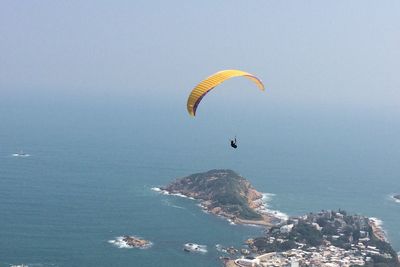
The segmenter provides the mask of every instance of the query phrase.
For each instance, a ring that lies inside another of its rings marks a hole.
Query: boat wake
[[[170,207],[176,208],[179,209],[186,209],[186,208],[176,205],[173,204],[169,201],[165,199],[161,201],[163,202],[162,203],[167,206]]]

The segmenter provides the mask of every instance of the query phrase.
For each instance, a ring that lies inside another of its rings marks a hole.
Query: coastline
[[[249,206],[256,212],[262,216],[262,220],[248,220],[239,218],[231,214],[224,212],[219,208],[209,208],[210,202],[202,199],[197,198],[191,195],[186,195],[182,193],[171,192],[167,190],[157,187],[152,187],[151,190],[166,195],[176,196],[193,200],[201,201],[198,205],[204,212],[212,214],[227,219],[230,224],[238,224],[260,226],[269,228],[270,227],[278,225],[282,222],[288,219],[287,215],[278,211],[269,210],[267,207],[268,196],[273,194],[261,193],[253,189],[251,194]],[[374,217],[369,217],[369,224],[372,228],[374,235],[380,240],[388,243],[389,242],[385,231],[382,226],[382,221]],[[391,197],[400,203],[400,201],[393,196]]]
[[[198,198],[197,199],[195,194],[185,194],[182,192],[173,192],[169,191],[164,188],[156,187],[152,187],[151,190],[165,195],[177,196],[180,197],[200,201],[198,205],[204,212],[212,214],[227,219],[230,224],[238,224],[260,226],[266,227],[270,227],[275,226],[279,224],[283,221],[287,220],[288,216],[282,212],[270,210],[267,208],[267,204],[266,202],[268,198],[267,195],[273,195],[266,193],[261,193],[253,189],[249,190],[248,196],[249,202],[249,207],[254,210],[257,214],[261,215],[262,219],[258,220],[252,220],[242,219],[232,214],[224,212],[218,207],[210,208],[210,203],[212,202]]]
[[[370,217],[369,220],[369,224],[372,228],[372,231],[375,236],[381,241],[389,243],[386,233],[382,226],[382,221],[377,218],[373,217]]]

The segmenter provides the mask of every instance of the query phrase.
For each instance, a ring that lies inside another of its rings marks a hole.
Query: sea
[[[210,95],[199,109],[196,118],[190,118],[186,111],[186,92],[158,95],[149,89],[149,94],[89,94],[50,92],[18,94],[11,93],[3,94],[0,102],[0,266],[24,265],[35,267],[107,266],[186,267],[221,266],[220,256],[226,256],[217,248],[231,246],[242,247],[246,239],[262,235],[265,229],[255,226],[237,225],[202,211],[197,201],[179,196],[165,195],[151,189],[165,185],[177,178],[213,169],[232,169],[249,180],[258,191],[265,193],[268,208],[289,215],[300,215],[310,212],[339,209],[379,219],[394,249],[400,252],[400,205],[390,197],[395,193],[400,193],[400,118],[387,111],[355,105],[326,105],[322,103],[285,103],[267,95],[262,97],[256,91],[247,97],[226,93]],[[116,240],[123,235],[132,235],[152,241],[147,249],[128,248]],[[188,253],[182,250],[185,243],[196,243],[204,246],[204,253]],[[229,139],[238,138],[238,149],[234,150],[229,145]],[[22,151],[28,155],[23,157],[14,155]]]

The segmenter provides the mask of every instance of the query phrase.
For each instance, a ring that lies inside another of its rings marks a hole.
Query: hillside
[[[206,209],[213,213],[234,219],[255,220],[262,220],[263,216],[255,210],[262,205],[262,194],[258,192],[251,186],[250,182],[232,170],[224,169],[226,170],[212,170],[202,173],[193,174],[176,180],[162,189],[172,193],[179,193],[197,199],[202,200],[202,206]]]

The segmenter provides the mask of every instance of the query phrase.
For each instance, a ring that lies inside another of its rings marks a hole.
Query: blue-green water
[[[189,118],[180,99],[171,98],[171,102],[154,106],[150,100],[104,98],[95,100],[83,97],[10,97],[1,99],[0,116],[1,125],[0,140],[0,266],[22,263],[35,266],[219,266],[217,244],[238,246],[247,238],[261,234],[262,230],[256,227],[233,225],[224,220],[202,212],[193,200],[161,195],[150,189],[155,186],[165,185],[174,178],[215,168],[231,168],[248,178],[259,191],[275,194],[270,203],[270,207],[292,215],[324,209],[342,209],[381,219],[395,250],[400,250],[400,205],[389,198],[391,193],[399,192],[400,120],[388,114],[371,111],[333,109],[269,106],[261,106],[260,100],[254,99],[255,105],[251,108],[244,105],[227,110],[216,105],[218,99],[212,100],[195,121]],[[117,248],[107,241],[125,234],[137,235],[152,241],[154,246],[146,250]],[[208,245],[208,254],[189,254],[182,251],[182,245],[188,241]],[[239,149],[232,152],[227,141],[235,134],[239,137]],[[32,156],[24,158],[10,156],[21,149]]]

